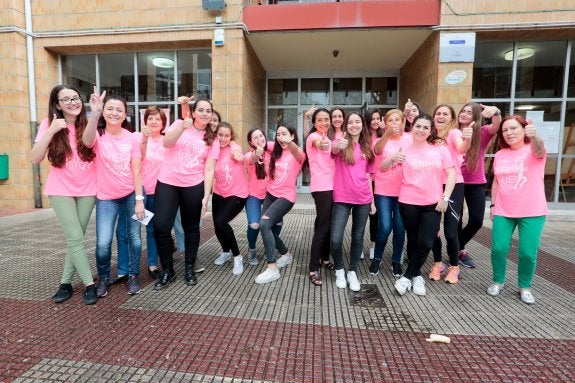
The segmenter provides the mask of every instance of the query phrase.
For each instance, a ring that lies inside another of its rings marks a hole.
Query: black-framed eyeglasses
[[[66,97],[62,99],[58,99],[59,102],[61,102],[66,105],[69,105],[73,103],[77,103],[81,102],[81,98],[77,96],[75,97],[71,97],[73,98]]]

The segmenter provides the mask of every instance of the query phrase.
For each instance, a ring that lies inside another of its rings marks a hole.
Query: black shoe
[[[373,259],[369,267],[369,272],[373,275],[377,275],[379,272],[380,260]]]
[[[176,277],[175,274],[168,271],[164,271],[161,275],[160,277],[155,284],[154,287],[155,290],[160,290],[166,287],[175,280]]]
[[[398,278],[402,276],[403,275],[403,271],[400,263],[393,262],[392,265],[392,270],[393,276]]]
[[[66,301],[71,298],[73,293],[73,289],[71,284],[60,284],[59,288],[57,292],[53,297],[55,303],[61,303]]]
[[[162,274],[161,273],[158,269],[156,269],[152,270],[148,269],[149,276],[153,279],[156,280],[160,279]]]
[[[113,279],[108,283],[111,285],[113,285],[123,283],[128,281],[128,275],[124,275],[120,276],[116,277],[118,278]]]
[[[89,305],[95,304],[97,301],[97,290],[95,285],[93,284],[94,285],[87,286],[85,290],[83,298],[84,304]]]
[[[188,286],[192,286],[197,284],[197,278],[194,270],[194,266],[193,265],[189,267],[186,267],[185,276],[185,281]]]

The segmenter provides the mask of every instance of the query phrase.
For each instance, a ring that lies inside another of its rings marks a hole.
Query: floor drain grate
[[[383,298],[376,285],[372,284],[361,284],[361,290],[357,292],[350,292],[350,304],[353,306],[364,307],[368,307],[385,308],[386,306]]]

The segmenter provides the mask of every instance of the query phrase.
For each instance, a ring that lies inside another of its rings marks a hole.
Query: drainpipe
[[[29,102],[30,118],[29,125],[32,145],[37,132],[36,98],[35,85],[35,70],[33,48],[34,50],[32,33],[33,33],[32,27],[31,6],[30,0],[25,0],[25,13],[26,35],[27,60],[29,92]],[[42,208],[41,186],[40,177],[40,164],[32,164],[33,175],[34,203],[36,208]]]

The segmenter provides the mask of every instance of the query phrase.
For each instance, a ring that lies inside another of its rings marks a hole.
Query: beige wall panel
[[[0,3],[0,25],[7,26],[14,26],[20,28],[25,29],[24,2],[25,1],[19,0],[2,0]]]

